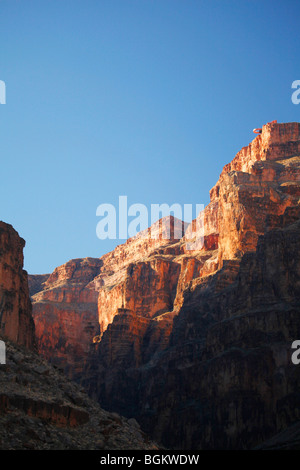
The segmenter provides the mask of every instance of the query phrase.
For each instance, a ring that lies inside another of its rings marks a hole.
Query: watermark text
[[[300,340],[296,340],[294,341],[293,342],[291,348],[295,350],[292,355],[291,359],[293,364],[295,365],[299,365],[300,363]]]
[[[100,240],[111,239],[124,239],[136,237],[154,240],[158,239],[175,240],[184,238],[186,245],[186,249],[190,250],[201,249],[204,242],[204,204],[183,204],[183,206],[177,203],[170,205],[165,203],[161,204],[151,204],[150,215],[147,206],[140,203],[136,203],[128,206],[127,196],[119,196],[119,203],[117,209],[113,204],[105,203],[98,206],[96,212],[96,216],[101,218],[96,227],[96,235]]]
[[[6,364],[6,346],[4,342],[5,341],[0,341],[0,364]]]
[[[291,87],[292,89],[296,89],[297,90],[293,92],[291,98],[293,104],[298,105],[300,102],[300,80],[294,80]]]
[[[6,85],[4,81],[0,80],[0,104],[6,104]]]

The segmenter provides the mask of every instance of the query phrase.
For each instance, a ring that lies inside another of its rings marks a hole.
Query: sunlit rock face
[[[171,217],[171,238],[163,238],[165,219],[152,229],[162,236],[149,237],[150,229],[129,240],[98,260],[74,260],[57,269],[33,296],[34,312],[40,351],[47,357],[60,362],[70,374],[83,375],[83,382],[90,394],[107,408],[138,419],[146,431],[168,446],[190,448],[251,447],[268,438],[296,420],[299,378],[289,359],[290,343],[299,336],[299,309],[297,305],[299,278],[298,262],[300,174],[300,123],[279,124],[275,121],[262,126],[262,132],[223,169],[218,181],[210,192],[210,203],[191,225],[184,227],[185,234],[181,237],[182,222]]]
[[[173,217],[166,217],[156,223],[151,227],[99,259],[89,258],[72,260],[54,270],[51,275],[29,277],[32,295],[34,317],[39,350],[42,355],[52,362],[63,367],[68,375],[74,379],[79,379],[93,337],[103,333],[112,321],[118,308],[126,304],[135,311],[149,317],[172,310],[175,300],[180,269],[180,265],[172,260],[172,253],[180,253],[180,247],[176,247],[184,232],[186,224]],[[156,250],[175,246],[165,260]]]
[[[99,331],[97,301],[97,293],[90,283],[98,274],[102,265],[102,261],[98,259],[87,258],[73,260],[55,269],[53,273],[41,284],[42,290],[32,295],[34,319],[39,352],[52,363],[65,369],[67,375],[73,378],[78,378],[82,369],[82,365],[88,351],[89,345],[92,339]],[[34,283],[30,280],[35,288],[36,287],[38,279],[33,279]]]
[[[29,276],[34,306],[33,310],[36,326],[39,349],[47,358],[60,363],[67,363],[71,374],[74,366],[79,373],[93,335],[102,335],[115,316],[118,308],[126,306],[138,315],[151,318],[170,312],[177,313],[182,304],[184,291],[192,285],[199,283],[222,267],[225,261],[234,260],[239,261],[244,253],[255,249],[259,236],[272,227],[272,216],[282,215],[286,208],[296,203],[300,191],[299,180],[300,176],[299,163],[296,153],[299,147],[299,123],[278,124],[273,122],[263,126],[261,134],[239,152],[230,164],[225,166],[218,181],[210,193],[211,202],[189,227],[171,216],[163,219],[99,259],[73,260],[58,268],[49,276]]]
[[[123,418],[115,413],[106,412],[86,395],[81,387],[66,378],[57,368],[52,367],[37,353],[31,303],[29,295],[27,272],[23,270],[23,250],[25,242],[10,225],[0,221],[0,450],[17,450],[92,449],[96,450],[111,449],[139,449],[156,450],[157,446],[142,432],[137,422]],[[61,288],[53,292],[53,298],[59,304],[64,300],[71,305],[78,299],[80,304],[85,304],[88,296],[84,289],[84,284],[94,277],[99,267],[99,260],[76,260],[55,271],[52,276],[32,276],[31,287],[36,291],[42,286],[47,289],[47,281],[57,288],[76,279],[78,288],[65,294]],[[57,315],[52,324],[47,318],[48,324],[55,330],[55,322],[66,321],[59,310],[53,310]],[[82,326],[79,321],[72,332],[77,331],[77,343]],[[79,283],[83,286],[80,293]],[[49,334],[54,334],[50,329]]]
[[[300,191],[299,123],[279,124],[275,122],[263,126],[262,133],[225,168],[211,193],[211,202],[199,216],[198,227],[203,228],[197,250],[187,250],[187,237],[194,226],[189,227],[181,242],[160,250],[160,256],[180,265],[176,294],[172,311],[152,316],[132,308],[129,312],[115,309],[113,321],[93,345],[84,373],[84,383],[90,394],[106,407],[136,417],[146,431],[170,448],[252,448],[293,425],[298,420],[300,373],[291,362],[291,345],[294,339],[300,337],[299,302],[300,273],[299,269],[300,211],[299,201]]]
[[[23,270],[23,249],[26,243],[10,225],[0,221],[0,333],[1,337],[9,339],[14,342],[25,346],[30,349],[35,349],[35,342],[34,325],[31,314],[32,310],[28,288],[27,272]]]

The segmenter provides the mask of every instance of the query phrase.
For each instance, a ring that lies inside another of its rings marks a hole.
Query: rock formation
[[[54,355],[62,364],[72,364],[68,372],[78,378],[82,371],[75,367],[79,349],[85,365],[83,382],[89,393],[108,409],[136,418],[147,432],[170,448],[254,448],[298,421],[300,371],[290,361],[290,344],[299,337],[299,271],[300,123],[279,124],[275,121],[263,126],[262,133],[238,153],[231,163],[225,166],[217,183],[210,192],[210,203],[180,238],[176,236],[182,223],[172,217],[173,235],[169,240],[158,237],[151,239],[145,233],[129,240],[98,260],[91,261],[96,268],[87,279],[66,264],[51,275],[40,291],[33,296],[35,319],[40,351],[47,357]],[[99,330],[92,343],[92,335],[83,334],[86,324],[80,319],[89,303],[94,306],[93,331]],[[71,264],[90,264],[88,260],[72,260]],[[50,331],[48,342],[43,335],[46,328]]]
[[[5,354],[0,363],[0,450],[27,449],[84,449],[95,450],[106,449],[110,450],[119,449],[157,449],[157,446],[150,441],[133,418],[127,419],[113,413],[106,412],[90,399],[81,387],[67,380],[62,371],[51,366],[37,354],[35,345],[34,324],[32,317],[27,278],[27,274],[23,269],[23,249],[25,242],[10,225],[0,222],[0,333],[1,347],[5,343]],[[76,278],[76,271],[81,270],[82,284],[95,274],[99,263],[89,260],[88,264],[83,262],[70,263],[62,275],[72,279]],[[46,283],[47,277],[37,276],[33,279],[34,289]],[[60,283],[61,273],[57,270],[52,276],[52,283]],[[85,292],[83,287],[81,294],[78,287],[74,295],[78,295],[81,301],[85,302]]]
[[[99,342],[95,342],[85,372],[85,384],[91,395],[99,400],[105,407],[134,415],[146,431],[170,448],[252,448],[298,421],[300,372],[291,362],[291,344],[300,334],[298,295],[299,291],[300,179],[299,124],[283,124],[270,123],[248,148],[242,150],[233,161],[235,166],[226,166],[211,193],[211,202],[200,216],[204,225],[204,238],[197,252],[187,253],[185,237],[180,243],[179,253],[184,253],[185,263],[180,254],[172,260],[181,260],[181,273],[177,288],[177,311],[156,316],[145,323],[145,315],[119,312]],[[198,270],[191,269],[186,279],[182,281],[184,267],[196,263]],[[266,136],[276,158],[266,145]],[[250,154],[252,163],[247,163]]]
[[[126,419],[114,413],[107,412],[89,398],[81,387],[66,379],[65,375],[58,369],[51,366],[44,360],[36,354],[22,347],[7,341],[7,365],[0,365],[0,450],[84,450],[114,450],[121,449],[126,450],[135,449],[153,450],[158,448],[141,430],[137,422],[133,419]]]
[[[43,290],[33,296],[33,314],[35,322],[38,347],[39,352],[52,363],[64,367],[67,375],[76,379],[82,370],[82,365],[93,337],[99,333],[97,302],[97,294],[91,282],[98,274],[103,261],[98,259],[87,258],[73,260],[55,269],[53,273],[45,279],[37,279],[37,276],[29,277],[32,292],[36,292],[39,280]]]
[[[34,295],[34,294],[43,290],[45,282],[47,281],[50,275],[51,274],[46,274],[44,275],[29,275],[28,278],[28,283],[29,287],[30,295]]]
[[[172,255],[165,259],[159,259],[159,254],[155,252],[156,248],[167,247],[179,241],[184,231],[184,223],[177,219],[166,217],[163,222],[159,221],[149,229],[128,240],[125,244],[119,246],[112,252],[99,259],[86,258],[72,260],[56,269],[50,276],[29,276],[33,306],[33,313],[39,352],[54,364],[64,366],[67,375],[78,381],[93,337],[102,334],[113,319],[117,309],[127,303],[141,313],[151,305],[147,316],[152,316],[160,312],[172,310],[176,294],[176,287],[179,274],[179,265],[172,262]],[[157,254],[144,263],[143,258],[147,259],[153,252]],[[139,285],[134,284],[138,278]]]
[[[2,336],[25,346],[30,349],[35,349],[35,342],[34,325],[32,317],[32,307],[29,297],[27,272],[23,270],[23,250],[25,242],[12,227],[12,226],[0,221],[0,332]]]

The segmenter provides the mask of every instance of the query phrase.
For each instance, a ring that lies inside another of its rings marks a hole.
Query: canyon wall
[[[23,249],[26,243],[10,225],[0,221],[0,331],[1,337],[9,339],[30,349],[35,349],[35,342],[34,323],[32,317],[32,308],[29,296],[27,272],[23,268]]]
[[[300,334],[298,293],[299,284],[300,186],[299,123],[283,125],[274,122],[264,126],[262,132],[249,147],[252,151],[250,163],[240,157],[251,153],[248,147],[239,153],[235,160],[235,166],[226,166],[211,193],[211,201],[199,218],[199,227],[204,227],[202,240],[198,241],[198,250],[188,251],[186,235],[176,246],[176,252],[171,261],[180,264],[180,275],[178,279],[176,308],[152,318],[133,307],[130,312],[119,311],[99,341],[94,342],[84,373],[84,384],[91,395],[106,407],[135,417],[146,431],[169,448],[251,448],[298,422],[300,372],[291,361],[291,344]],[[184,267],[193,264],[197,269],[190,268],[188,277],[183,276]],[[160,252],[160,257],[170,256],[164,247]],[[267,140],[275,155],[263,144]]]
[[[150,229],[129,240],[98,260],[85,259],[83,264],[94,266],[87,279],[80,271],[74,274],[83,260],[71,260],[78,267],[69,269],[69,263],[59,268],[40,286],[42,290],[33,295],[33,309],[40,350],[46,357],[59,361],[69,375],[81,380],[88,392],[106,408],[138,419],[144,429],[170,448],[247,448],[255,446],[297,421],[299,405],[299,373],[290,360],[290,345],[299,335],[299,308],[297,302],[299,279],[298,261],[300,174],[300,123],[279,124],[274,121],[263,126],[262,133],[238,153],[231,163],[225,166],[217,183],[210,192],[210,203],[181,234],[182,222],[170,216],[172,235],[169,239],[148,237]],[[88,311],[88,304],[92,310],[92,330],[87,329],[84,317]],[[153,232],[159,232],[160,221],[153,228]]]
[[[159,248],[176,245],[184,232],[184,223],[173,217],[166,217],[151,227],[99,259],[88,258],[72,260],[54,270],[51,275],[39,276],[29,276],[33,306],[33,313],[39,352],[52,363],[61,366],[70,378],[79,380],[93,337],[101,336],[113,319],[117,310],[126,304],[140,312],[151,306],[147,316],[152,316],[159,312],[172,310],[176,294],[176,287],[179,274],[178,264],[172,262],[173,256],[169,254],[168,259],[159,259]],[[134,283],[138,280],[139,284]]]
[[[84,449],[88,450],[141,449],[154,450],[158,447],[144,434],[135,420],[123,418],[115,413],[106,412],[88,397],[82,388],[67,379],[60,369],[51,366],[37,354],[31,303],[29,295],[27,273],[23,269],[23,250],[25,242],[10,225],[0,222],[0,338],[5,341],[5,360],[0,366],[0,450],[47,450]],[[80,292],[78,284],[73,296],[69,291],[67,296],[62,289],[56,292],[57,296],[55,300],[59,303],[64,299],[70,303],[78,301],[85,303],[86,295],[84,284],[93,278],[99,267],[99,260],[94,260],[71,262],[62,270],[57,269],[50,279],[51,284],[61,285],[61,278],[68,278],[70,283],[79,275],[78,283],[83,286]],[[34,276],[31,280],[31,287],[36,290],[45,285],[49,277],[50,276]],[[51,319],[47,318],[49,330],[44,332],[44,340],[51,336]],[[81,324],[79,322],[77,341],[80,341]]]
[[[75,379],[80,377],[83,361],[87,354],[92,338],[99,333],[97,302],[97,293],[90,283],[99,272],[103,262],[98,259],[86,258],[73,260],[59,267],[41,283],[43,290],[33,295],[33,315],[35,323],[37,340],[39,353],[52,363],[63,368],[68,376]],[[37,280],[35,275],[30,281],[31,287],[37,288]]]

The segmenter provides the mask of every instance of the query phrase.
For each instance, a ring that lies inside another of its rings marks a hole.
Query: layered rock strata
[[[32,317],[32,308],[29,296],[27,272],[23,268],[23,249],[26,243],[10,225],[0,221],[0,333],[5,337],[25,346],[30,349],[35,349],[35,342],[34,323]]]
[[[279,124],[275,121],[263,126],[262,133],[238,153],[231,163],[225,166],[217,183],[210,193],[210,203],[185,231],[183,237],[174,236],[167,240],[138,235],[101,258],[92,276],[84,280],[85,300],[91,299],[98,316],[96,324],[98,332],[94,339],[85,337],[85,352],[81,352],[85,365],[83,382],[89,393],[107,408],[138,419],[145,430],[169,447],[182,448],[250,448],[270,439],[299,420],[299,373],[290,360],[290,345],[299,335],[299,277],[298,262],[300,175],[300,123]],[[76,370],[73,351],[78,345],[75,329],[85,326],[79,320],[69,330],[65,327],[62,335],[71,345],[70,353],[59,342],[59,328],[67,314],[59,316],[55,309],[72,304],[72,291],[81,281],[80,269],[74,279],[67,276],[65,266],[58,268],[63,277],[52,276],[45,283],[42,291],[33,296],[35,317],[41,350],[46,358],[50,351],[65,365],[68,358],[72,373]],[[50,346],[43,338],[44,321],[57,333]],[[85,309],[83,298],[77,299],[68,311],[71,318],[78,316],[77,309]],[[183,227],[181,222],[171,217],[174,226]]]

